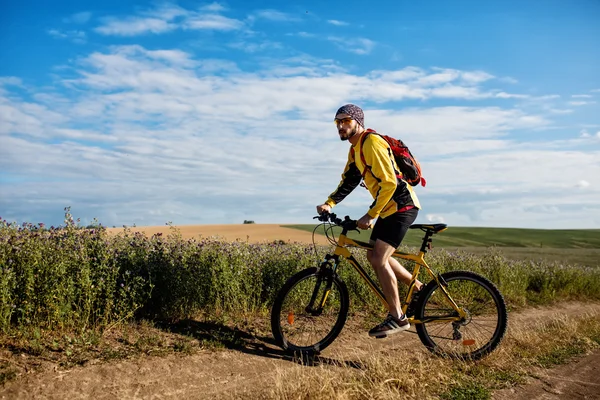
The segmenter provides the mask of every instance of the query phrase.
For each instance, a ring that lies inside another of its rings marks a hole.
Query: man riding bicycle
[[[389,313],[383,322],[370,330],[369,335],[373,337],[382,337],[409,329],[410,325],[406,316],[402,313],[397,284],[397,279],[408,285],[412,276],[398,261],[391,256],[402,241],[409,227],[416,220],[420,204],[412,187],[404,181],[387,142],[377,134],[368,134],[375,131],[365,129],[363,109],[355,105],[347,104],[338,109],[334,119],[341,141],[350,141],[351,145],[340,183],[324,204],[317,206],[317,213],[328,212],[356,188],[362,180],[374,199],[367,213],[358,220],[358,228],[368,230],[376,219],[370,239],[373,249],[367,252],[367,258],[375,271],[389,306]],[[417,281],[415,290],[421,290],[422,283]],[[360,155],[362,151],[366,165],[362,161]],[[365,140],[361,140],[364,135],[368,135]]]

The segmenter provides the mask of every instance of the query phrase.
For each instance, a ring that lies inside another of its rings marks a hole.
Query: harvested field
[[[296,229],[288,228],[283,227],[277,224],[223,224],[221,225],[187,225],[173,226],[180,232],[184,239],[196,238],[195,239],[212,237],[232,241],[240,240],[245,242],[256,243],[277,241],[281,240],[287,242],[312,243],[312,233]],[[142,232],[149,236],[159,233],[167,236],[172,230],[171,226],[163,226],[135,227],[129,228],[134,232]],[[328,244],[326,239],[323,235],[315,234],[315,240],[317,244]],[[122,228],[107,228],[108,233],[117,234],[125,230]]]

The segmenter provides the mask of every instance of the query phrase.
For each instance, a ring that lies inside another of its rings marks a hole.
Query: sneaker
[[[392,334],[404,331],[410,328],[410,323],[405,315],[400,319],[399,319],[388,313],[386,319],[380,324],[373,328],[369,332],[369,336],[379,338],[385,337]]]

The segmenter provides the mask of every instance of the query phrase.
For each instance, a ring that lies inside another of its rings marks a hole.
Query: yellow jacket
[[[326,203],[332,207],[343,200],[364,178],[364,184],[371,194],[374,200],[369,209],[368,214],[373,218],[380,217],[384,218],[407,206],[413,206],[420,209],[420,204],[413,187],[397,176],[401,176],[390,148],[386,141],[378,135],[372,134],[367,136],[361,149],[362,136],[357,143],[351,147],[348,154],[348,160],[344,169],[340,183],[337,188],[328,198]],[[363,165],[360,155],[361,150],[368,166]],[[366,130],[362,135],[367,134]]]

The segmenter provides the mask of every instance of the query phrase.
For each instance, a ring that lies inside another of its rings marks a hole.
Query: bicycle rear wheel
[[[507,314],[505,302],[500,292],[489,280],[475,273],[467,271],[453,271],[441,275],[448,285],[446,289],[450,296],[459,307],[466,312],[467,316],[459,321],[444,321],[440,319],[459,316],[435,281],[428,283],[420,293],[415,318],[424,322],[415,326],[421,341],[428,349],[436,354],[455,358],[478,359],[492,352],[500,343],[506,331],[507,325]]]
[[[285,350],[292,352],[311,353],[318,353],[331,344],[340,333],[346,321],[349,304],[349,298],[347,288],[344,282],[330,272],[323,272],[316,268],[309,268],[294,275],[286,282],[279,292],[274,303],[271,314],[271,329],[277,344]]]

